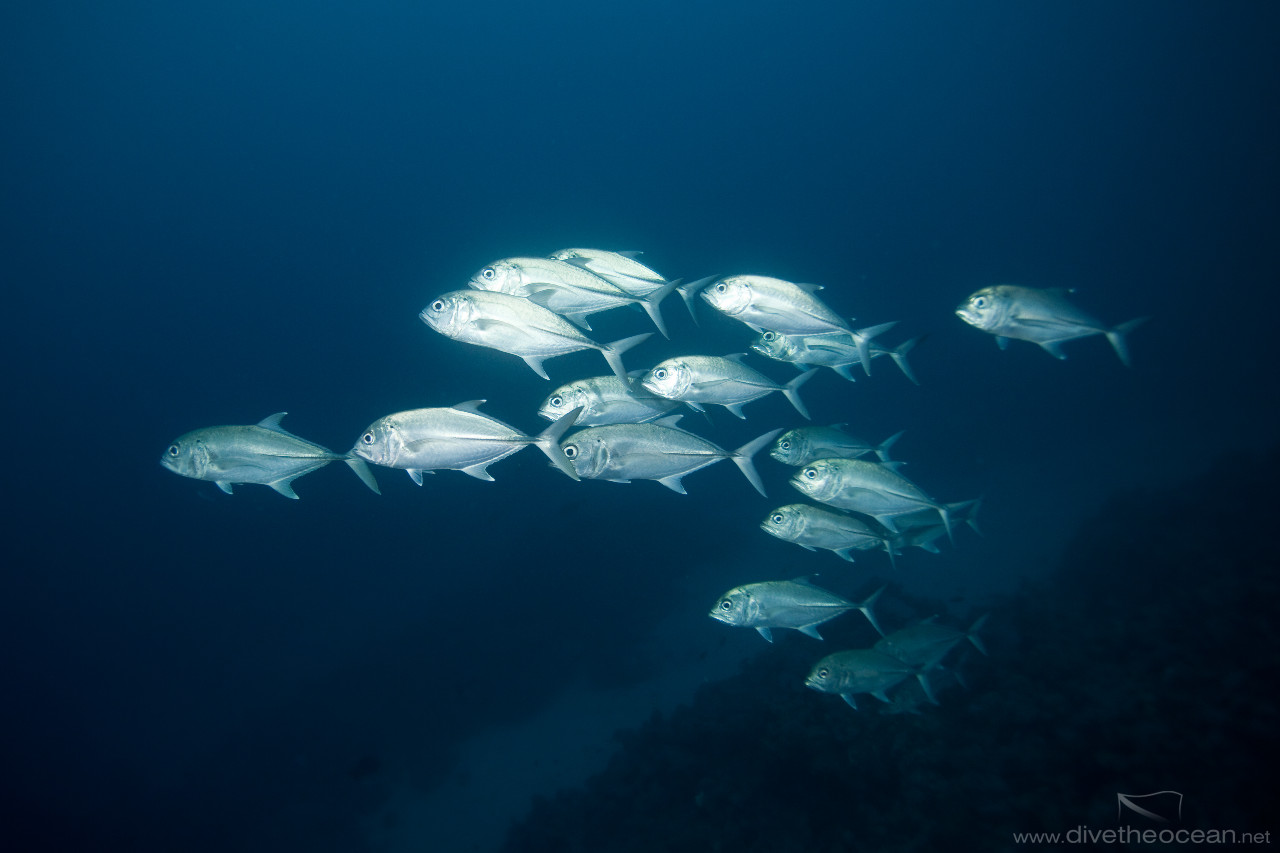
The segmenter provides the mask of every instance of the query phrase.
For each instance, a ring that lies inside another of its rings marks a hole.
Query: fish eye
[[[496,274],[495,270],[492,268],[485,268],[481,273],[482,277],[487,280],[492,280],[495,278]]]
[[[725,283],[722,282],[717,284],[715,289],[719,293],[725,293],[728,289]]]
[[[431,303],[430,310],[437,312],[443,311],[445,306],[443,300],[437,299]]]
[[[559,396],[554,396],[549,400],[551,407],[559,408],[563,403],[563,399]]]
[[[654,371],[654,377],[660,380],[665,378],[667,374],[667,370],[663,368],[660,368]]]
[[[815,479],[817,475],[817,472],[815,468],[806,468],[803,474],[806,478],[811,479]]]
[[[783,515],[780,513],[776,513],[771,516],[771,521],[776,524],[781,524],[784,519]]]
[[[578,454],[578,448],[574,445],[567,445],[563,447],[563,452],[566,458],[573,460]]]
[[[771,342],[777,338],[777,334],[771,331],[767,331],[762,334],[762,339],[767,342]]]
[[[176,457],[179,455],[180,451],[179,445],[175,443],[168,448],[167,452],[170,457]]]
[[[818,670],[817,674],[819,678],[826,678],[829,674],[829,670],[825,667]]]
[[[791,446],[790,440],[784,440],[779,442],[780,449],[785,450],[789,450]]]
[[[720,607],[723,611],[728,611],[732,609],[732,605],[729,599],[721,600]]]
[[[374,442],[374,436],[372,431],[367,432],[361,437],[361,441],[367,445],[372,445]]]
[[[986,298],[982,296],[974,297],[973,304],[975,308],[981,308],[985,307],[986,303]]]

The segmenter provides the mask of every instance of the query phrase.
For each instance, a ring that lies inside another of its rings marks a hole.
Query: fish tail
[[[1130,332],[1151,318],[1147,316],[1143,316],[1118,325],[1109,330],[1105,333],[1107,338],[1115,350],[1122,363],[1127,367],[1131,366],[1127,343],[1125,336]]]
[[[950,542],[954,546],[955,542],[952,524],[951,512],[951,508],[944,504],[939,504],[935,507],[939,512],[945,527]]]
[[[857,607],[864,615],[881,636],[884,636],[884,632],[874,614],[873,607],[875,602],[887,587],[887,584],[882,586],[860,603]]]
[[[783,393],[801,415],[808,419],[812,418],[800,398],[798,392],[799,387],[807,381],[817,372],[817,368],[810,368],[787,383],[781,389]]]
[[[979,498],[967,501],[960,502],[951,506],[952,511],[958,513],[963,513],[959,517],[976,533],[981,536],[984,535],[976,520],[979,511],[984,498],[979,496]]]
[[[903,435],[905,431],[900,431],[882,441],[875,449],[875,452],[882,462],[890,462],[889,450],[898,440]]]
[[[936,705],[940,704],[935,695],[926,670],[934,664],[929,664],[915,674],[926,696],[932,704]]]
[[[751,483],[762,496],[767,496],[763,483],[753,461],[753,456],[766,446],[784,430],[780,428],[771,431],[741,446],[731,454],[731,458]]]
[[[695,308],[695,299],[700,291],[720,276],[713,275],[680,285],[677,289],[686,305],[695,325],[699,325]]]
[[[978,633],[984,625],[989,615],[985,613],[974,621],[966,634],[967,639],[984,655],[989,655],[984,643]]]
[[[615,375],[630,387],[626,369],[621,358],[623,353],[650,337],[654,333],[644,333],[615,341],[602,347],[601,351]]]
[[[857,349],[858,355],[866,376],[871,374],[871,355],[869,346],[871,339],[897,325],[897,320],[850,332]]]
[[[901,343],[897,346],[888,350],[890,356],[901,371],[913,384],[921,385],[907,360],[907,355],[925,336],[917,336]]]
[[[665,338],[671,339],[660,309],[660,302],[679,286],[681,280],[677,279],[669,282],[661,288],[646,296],[640,303],[655,324],[659,331]]]
[[[369,489],[375,493],[380,495],[380,490],[370,468],[363,459],[350,452],[341,457],[342,459]]]
[[[580,479],[576,471],[559,444],[560,438],[569,428],[573,426],[584,407],[580,406],[563,415],[539,434],[534,441],[537,446],[551,461],[558,468],[568,476],[576,481]]]

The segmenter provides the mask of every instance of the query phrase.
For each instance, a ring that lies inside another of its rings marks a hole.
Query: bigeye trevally
[[[1131,366],[1125,335],[1150,318],[1142,317],[1114,326],[1107,326],[1066,299],[1071,289],[1038,289],[1005,284],[986,287],[975,292],[955,310],[958,317],[970,325],[996,336],[997,343],[1003,350],[1010,338],[1036,343],[1057,359],[1066,357],[1060,346],[1064,342],[1097,334],[1105,335],[1124,365]]]
[[[291,485],[292,481],[338,460],[344,461],[373,492],[380,493],[377,484],[364,461],[350,454],[338,454],[322,446],[301,438],[283,429],[279,423],[287,413],[278,412],[253,425],[214,426],[198,429],[184,434],[170,444],[160,460],[163,467],[182,476],[213,482],[225,493],[232,494],[234,484],[262,484],[291,499],[298,498]]]

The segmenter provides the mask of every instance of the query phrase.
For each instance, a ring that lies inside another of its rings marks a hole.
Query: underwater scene
[[[229,2],[203,8],[148,2],[31,4],[1,12],[4,184],[10,494],[0,588],[4,850],[601,853],[608,851],[872,851],[1264,848],[1274,843],[1280,716],[1280,545],[1275,535],[1280,433],[1274,342],[1280,280],[1280,10],[1270,4],[1125,3],[522,2]]]

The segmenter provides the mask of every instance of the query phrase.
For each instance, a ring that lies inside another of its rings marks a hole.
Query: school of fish
[[[425,474],[451,469],[490,481],[489,466],[532,445],[572,480],[653,481],[684,495],[684,477],[723,460],[730,460],[758,493],[767,495],[755,461],[761,451],[794,470],[789,484],[808,501],[774,507],[758,524],[765,533],[813,552],[826,551],[852,563],[854,552],[883,550],[892,565],[907,546],[937,553],[942,537],[954,544],[958,525],[976,530],[980,498],[942,502],[900,472],[890,453],[901,432],[871,444],[847,432],[844,424],[773,428],[731,451],[681,426],[682,408],[703,413],[710,404],[745,419],[747,403],[780,393],[805,420],[811,419],[799,391],[823,366],[852,382],[855,368],[870,376],[874,359],[887,356],[912,383],[919,384],[907,359],[919,336],[888,347],[877,340],[896,323],[856,328],[820,298],[821,286],[750,274],[708,277],[685,283],[663,277],[631,253],[570,247],[542,257],[506,257],[484,266],[460,289],[436,295],[418,314],[425,325],[448,338],[515,356],[546,381],[545,360],[586,349],[601,352],[610,373],[572,380],[553,389],[536,412],[551,425],[531,435],[480,411],[483,400],[391,413],[371,422],[346,453],[337,453],[284,430],[281,411],[253,425],[203,427],[180,435],[161,455],[162,466],[178,475],[214,483],[229,495],[241,484],[264,484],[287,498],[298,499],[292,481],[341,459],[373,493],[381,493],[370,466],[403,470],[419,486]],[[708,615],[726,625],[754,628],[771,643],[774,629],[791,628],[821,641],[818,626],[851,610],[860,611],[881,638],[870,648],[842,650],[817,659],[802,684],[817,691],[839,695],[856,710],[856,695],[869,694],[885,703],[886,713],[916,712],[937,700],[936,682],[963,681],[959,666],[947,658],[965,640],[985,655],[982,615],[966,630],[949,627],[930,617],[885,635],[873,610],[884,586],[858,603],[817,586],[806,577],[743,584],[720,595]],[[800,371],[790,381],[776,381],[749,364],[749,354],[684,355],[629,373],[622,358],[654,334],[650,331],[603,343],[590,336],[592,314],[632,305],[646,312],[658,334],[670,338],[660,304],[676,291],[693,314],[699,302],[753,330],[752,352]],[[1105,336],[1125,366],[1131,364],[1126,337],[1146,316],[1110,327],[1070,302],[1069,291],[1000,284],[975,291],[954,312],[962,321],[993,336],[1003,349],[1010,338],[1029,341],[1062,359],[1062,343],[1093,335]]]

